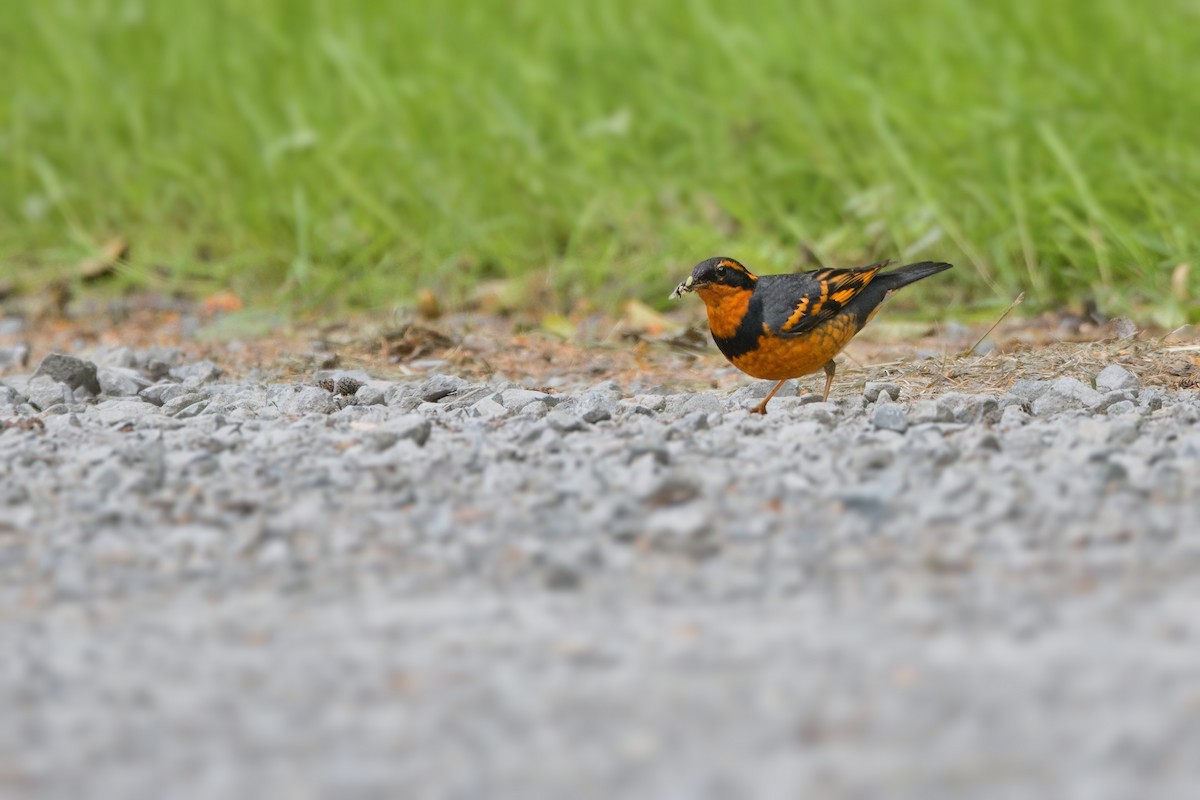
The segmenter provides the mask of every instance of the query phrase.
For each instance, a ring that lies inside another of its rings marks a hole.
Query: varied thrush
[[[698,264],[687,279],[679,284],[670,296],[674,299],[693,291],[699,294],[706,306],[710,330],[717,346],[734,366],[753,377],[779,381],[751,413],[765,414],[767,403],[787,380],[804,376],[823,368],[826,376],[823,400],[827,400],[836,369],[833,359],[876,313],[883,301],[897,289],[952,267],[948,262],[919,262],[882,273],[888,261],[853,269],[824,269],[802,273],[756,276],[735,259],[715,256]]]

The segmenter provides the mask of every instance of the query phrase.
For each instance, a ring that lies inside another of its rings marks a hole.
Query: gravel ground
[[[755,383],[730,396],[605,383],[547,394],[507,383],[476,384],[444,374],[396,384],[353,373],[322,373],[301,384],[226,379],[214,363],[184,363],[175,350],[113,350],[47,358],[35,373],[0,379],[0,790],[7,796],[139,798],[941,797],[1196,798],[1200,768],[1200,398],[1146,386],[1116,364],[1085,380],[1017,381],[1005,395],[951,394],[908,402],[894,385],[841,386],[836,402],[778,396],[765,419],[743,411],[768,385]]]

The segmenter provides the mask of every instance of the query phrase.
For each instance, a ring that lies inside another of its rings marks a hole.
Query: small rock
[[[1138,415],[1114,417],[1110,414],[1111,423],[1107,443],[1119,447],[1125,447],[1134,443],[1138,438],[1142,424],[1142,419]],[[1136,407],[1129,409],[1135,411]]]
[[[1104,410],[1119,402],[1128,401],[1132,402],[1137,399],[1137,395],[1135,391],[1120,390],[1116,391],[1111,391],[1104,394],[1103,400],[1096,410]]]
[[[436,402],[450,395],[458,393],[469,385],[467,381],[459,377],[441,374],[437,374],[432,376],[423,383],[418,390],[418,395],[424,402]]]
[[[716,555],[721,549],[720,543],[714,535],[712,509],[703,503],[694,502],[658,509],[652,512],[644,519],[644,529],[654,547],[664,551],[683,554],[696,559],[703,559]]]
[[[361,387],[365,385],[365,382],[359,380],[351,377],[343,377],[335,381],[333,393],[338,396],[351,397],[355,395]]]
[[[173,416],[177,415],[186,408],[187,408],[205,399],[199,394],[194,392],[186,392],[186,393],[176,396],[169,401],[164,403],[161,410],[168,415]]]
[[[889,448],[878,445],[864,445],[853,448],[848,457],[849,463],[856,472],[882,469],[892,464],[895,458],[895,453]]]
[[[494,395],[480,399],[470,406],[468,412],[470,416],[479,418],[490,419],[499,419],[507,416],[512,412],[507,408],[495,399]]]
[[[977,427],[969,427],[956,438],[956,443],[964,452],[977,451],[988,451],[999,452],[1002,448],[999,440],[993,432],[987,428]]]
[[[898,399],[900,395],[900,388],[896,383],[887,382],[867,381],[864,388],[863,396],[867,402],[874,403],[878,401],[881,393],[886,393],[893,401]]]
[[[406,413],[414,410],[424,402],[419,394],[418,389],[411,384],[394,384],[384,392],[384,403],[390,408],[396,408]]]
[[[12,368],[22,368],[27,365],[30,353],[30,349],[28,345],[20,343],[17,344],[0,347],[0,370]]]
[[[148,386],[139,392],[139,396],[147,402],[160,406],[182,395],[190,393],[188,389],[180,384],[172,382],[161,382]]]
[[[1050,393],[1069,399],[1077,405],[1092,409],[1100,408],[1104,402],[1104,395],[1077,379],[1069,377],[1062,377],[1052,382]]]
[[[208,408],[210,401],[206,399],[202,399],[184,407],[172,415],[178,419],[187,419],[198,416]],[[165,405],[163,410],[167,410]]]
[[[1134,402],[1127,400],[1121,400],[1107,407],[1106,413],[1111,416],[1128,414],[1128,413],[1137,411],[1138,407]]]
[[[44,357],[34,374],[35,378],[39,376],[46,376],[66,385],[72,390],[82,387],[86,388],[94,395],[100,395],[101,389],[97,374],[97,368],[95,364],[76,357],[58,353],[52,353]]]
[[[385,404],[385,391],[375,386],[369,385],[362,385],[356,391],[354,395],[357,404],[363,406],[381,405]]]
[[[191,387],[196,387],[214,380],[222,374],[222,369],[211,361],[204,360],[197,362],[189,363],[170,368],[168,374],[173,378]]]
[[[136,396],[143,390],[150,386],[150,382],[136,370],[130,368],[115,366],[103,366],[98,369],[98,379],[103,395],[110,397],[129,397]]]
[[[548,406],[555,406],[559,400],[556,396],[543,392],[519,388],[510,388],[498,393],[494,398],[509,411],[518,411],[537,400]]]
[[[795,410],[794,415],[796,419],[813,421],[825,427],[832,427],[836,422],[839,409],[834,402],[819,402],[801,405]]]
[[[14,388],[3,383],[0,383],[0,406],[7,406],[16,407],[28,402],[28,398]]]
[[[1140,381],[1132,372],[1116,364],[1109,364],[1096,376],[1096,389],[1101,392],[1128,391],[1137,391],[1140,386]]]
[[[99,367],[118,367],[130,369],[136,369],[138,365],[137,357],[131,348],[124,346],[120,346],[112,348],[103,348],[93,353],[93,359]]]
[[[663,395],[653,394],[640,394],[619,401],[619,405],[624,408],[630,409],[633,413],[646,414],[652,414],[664,410],[666,406],[666,400]]]
[[[543,401],[534,401],[519,409],[518,413],[524,416],[531,416],[537,418],[545,417],[552,406]]]
[[[102,400],[95,406],[94,413],[101,423],[110,426],[136,420],[149,415],[162,413],[158,407],[141,400],[131,399]]]
[[[1068,411],[1077,409],[1078,405],[1071,397],[1052,392],[1048,392],[1035,399],[1030,405],[1030,410],[1034,416],[1042,417],[1053,416]]]
[[[597,392],[589,391],[580,396],[576,404],[576,411],[582,420],[587,423],[592,424],[605,420],[611,419],[618,401],[615,395],[605,392]]]
[[[689,438],[694,432],[710,429],[710,415],[702,411],[697,411],[688,414],[668,427],[668,439]]]
[[[1023,379],[1015,382],[1009,390],[1010,393],[1027,402],[1035,400],[1050,390],[1052,381],[1042,380],[1031,380]]]
[[[907,430],[909,424],[905,409],[902,405],[895,403],[885,403],[876,409],[872,417],[872,423],[878,428],[903,433]],[[880,396],[877,391],[876,396]]]
[[[1024,409],[1016,405],[1012,405],[1004,408],[1001,414],[999,424],[1001,428],[1010,428],[1023,426],[1029,422],[1032,418]]]
[[[330,393],[318,387],[301,385],[276,385],[268,390],[267,401],[278,409],[281,413],[299,415],[312,413],[327,414],[337,410],[337,403]]]
[[[182,361],[182,353],[178,348],[164,347],[153,347],[136,353],[137,367],[152,380],[158,381],[167,377],[171,369]]]
[[[1149,386],[1142,390],[1139,395],[1139,405],[1143,408],[1150,410],[1156,410],[1162,408],[1166,394],[1166,390],[1160,386]]]
[[[586,426],[585,422],[579,417],[571,413],[560,407],[551,410],[544,418],[546,423],[553,429],[562,433],[585,430]]]
[[[911,424],[941,423],[952,422],[953,416],[950,410],[942,407],[935,400],[919,400],[911,404],[908,417]]]
[[[715,394],[708,392],[700,392],[688,395],[674,395],[667,398],[666,410],[682,416],[687,416],[700,411],[705,415],[722,413],[724,408],[720,398]]]
[[[431,423],[423,415],[413,413],[404,415],[389,421],[379,429],[395,437],[395,441],[411,440],[419,446],[424,446],[430,437],[432,429]]]
[[[955,392],[951,392],[942,396],[936,401],[941,411],[950,416],[953,421],[963,423],[992,422],[999,417],[999,404],[996,398],[988,395],[974,395]]]
[[[45,374],[32,377],[25,388],[25,392],[30,404],[39,410],[44,411],[57,405],[73,402],[70,388],[65,384]]]
[[[571,565],[556,562],[546,566],[544,577],[546,588],[558,591],[569,591],[578,588],[584,579],[580,570]]]

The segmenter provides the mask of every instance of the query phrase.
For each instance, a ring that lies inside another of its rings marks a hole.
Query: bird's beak
[[[683,293],[694,291],[694,277],[689,275],[687,279],[679,284],[669,296],[669,299],[677,299],[681,298]]]

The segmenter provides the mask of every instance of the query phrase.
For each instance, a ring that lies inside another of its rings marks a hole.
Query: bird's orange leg
[[[835,362],[832,359],[824,365],[824,371],[826,375],[826,381],[823,394],[822,402],[827,402],[830,390],[833,380],[836,368]]]
[[[749,413],[755,413],[765,415],[767,404],[788,379],[784,379],[779,381],[775,386],[758,405],[751,409]]]

